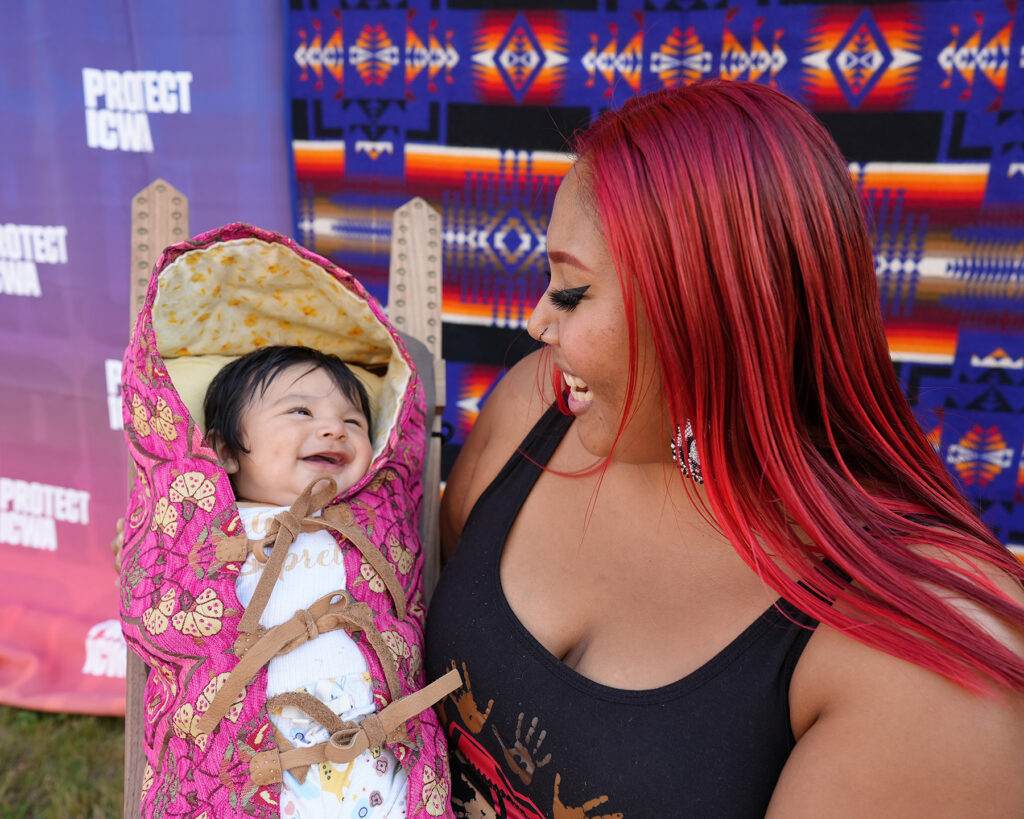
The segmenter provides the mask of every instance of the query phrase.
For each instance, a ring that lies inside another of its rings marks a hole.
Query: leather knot
[[[360,732],[360,728],[358,724],[346,721],[341,728],[331,734],[329,743],[332,747],[341,751],[347,751],[353,748]]]
[[[258,561],[266,563],[249,603],[238,625],[238,631],[251,632],[255,630],[275,584],[282,570],[286,555],[296,536],[302,531],[307,515],[324,507],[330,500],[337,486],[331,478],[317,478],[306,487],[290,509],[278,513],[270,529],[270,535],[266,540],[254,546],[253,551]],[[265,546],[272,538],[273,546],[268,557]],[[314,494],[312,489],[319,484],[324,484],[324,489]]]
[[[360,724],[362,729],[366,735],[369,748],[376,748],[381,746],[386,742],[388,733],[378,713],[374,712],[366,716]]]
[[[295,617],[301,622],[305,629],[307,638],[310,641],[315,640],[319,633],[316,621],[309,611],[304,609],[300,609],[295,612]]]
[[[287,509],[278,513],[275,518],[278,530],[277,537],[279,540],[281,536],[281,530],[285,530],[290,536],[290,540],[292,543],[301,531],[302,527],[302,518],[291,509]]]

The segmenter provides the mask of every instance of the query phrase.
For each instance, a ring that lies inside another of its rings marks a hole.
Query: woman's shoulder
[[[473,505],[556,397],[549,375],[548,360],[542,349],[523,358],[504,375],[489,395],[479,416],[473,426],[447,479],[442,503],[441,522],[443,547],[446,555],[452,550]]]
[[[958,817],[999,817],[1024,815],[1024,780],[1018,775],[1024,750],[1024,695],[1004,690],[974,693],[932,671],[860,643],[850,635],[820,626],[800,659],[790,691],[791,713],[797,742],[780,777],[768,816],[801,817],[819,816]]]
[[[911,661],[859,642],[852,634],[822,625],[815,631],[797,665],[790,689],[791,718],[797,743],[778,783],[769,816],[803,817],[812,815],[851,816],[1024,816],[1024,782],[1019,775],[1019,761],[1024,755],[1024,693],[990,685],[987,690],[973,691]],[[1024,633],[975,602],[946,594],[945,601],[961,616],[972,621],[1012,651],[1024,657]],[[984,578],[1018,604],[1024,602],[1024,594],[1016,578],[991,565],[981,566],[929,545],[919,551],[965,570],[980,571]]]

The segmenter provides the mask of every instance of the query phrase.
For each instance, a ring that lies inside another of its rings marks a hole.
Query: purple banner
[[[113,1],[7,3],[0,38],[0,447],[0,702],[38,709],[113,714],[123,712],[124,647],[117,619],[118,583],[109,547],[126,499],[127,458],[121,428],[119,372],[129,330],[130,204],[133,195],[160,176],[189,197],[192,234],[235,220],[288,233],[292,224],[288,176],[289,154],[284,117],[282,7],[275,1],[144,3]]]

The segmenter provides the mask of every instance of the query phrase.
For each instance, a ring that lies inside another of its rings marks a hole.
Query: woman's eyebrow
[[[594,272],[573,254],[563,251],[555,250],[548,253],[550,261],[554,263],[558,263],[567,264],[589,272]]]

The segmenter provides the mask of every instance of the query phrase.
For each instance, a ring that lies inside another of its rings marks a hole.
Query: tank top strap
[[[555,402],[541,416],[495,478],[477,500],[466,522],[466,528],[473,526],[480,527],[494,537],[485,540],[499,549],[537,480],[574,420],[574,416],[563,414]]]
[[[524,501],[574,420],[574,416],[563,414],[556,403],[553,403],[538,420],[496,477],[493,484],[506,484],[510,476],[514,476],[514,483],[517,490],[522,490],[520,501]]]
[[[551,405],[536,423],[518,448],[520,453],[528,455],[531,459],[541,465],[546,465],[552,455],[564,436],[569,427],[575,419],[573,415],[563,413],[556,402]]]

